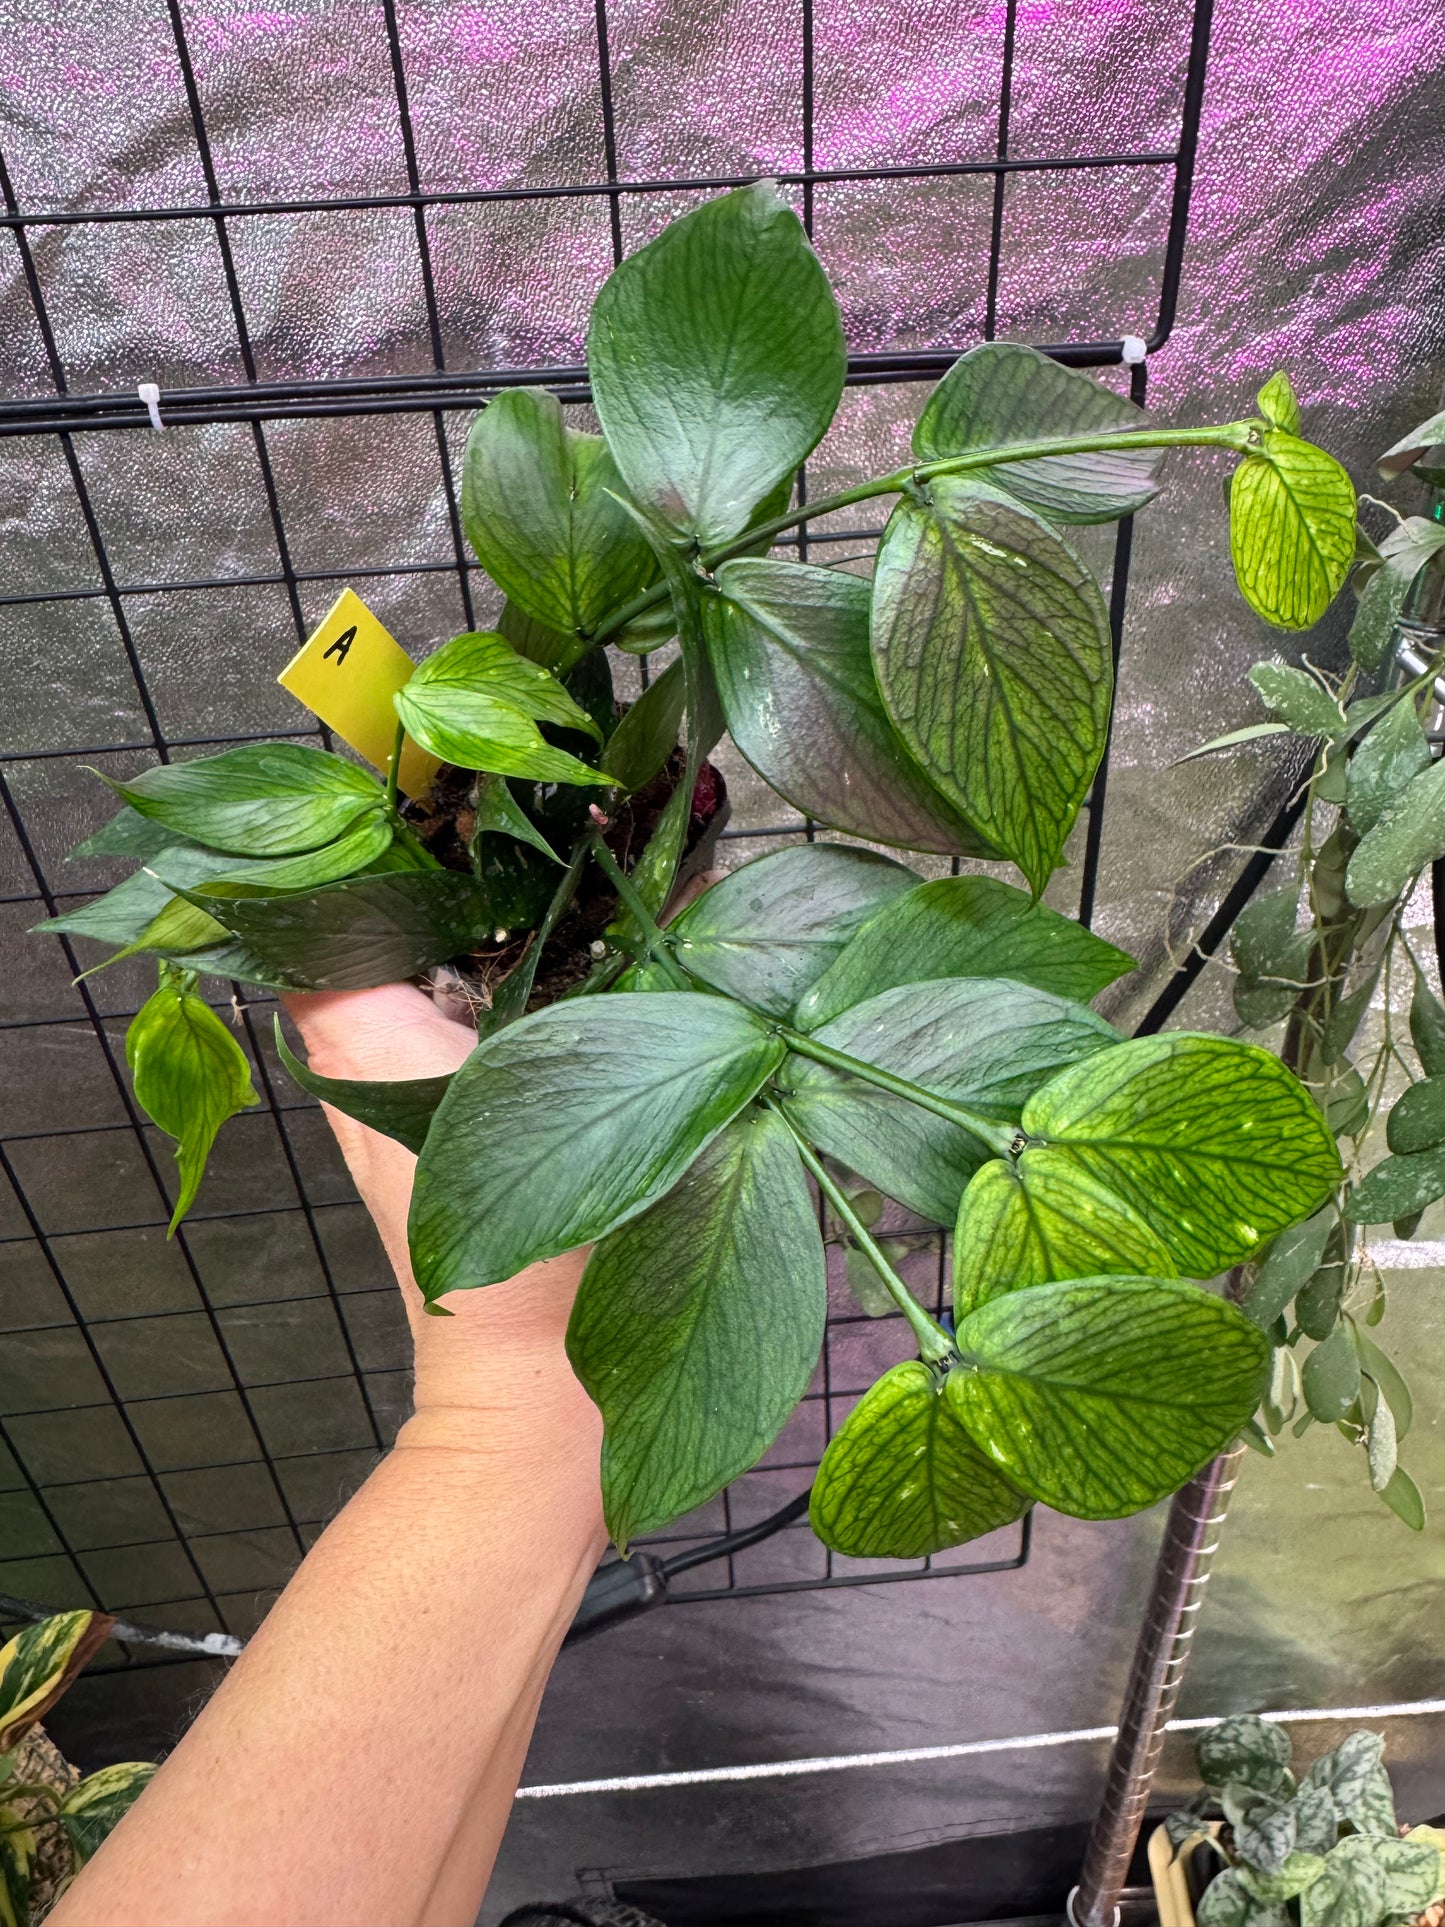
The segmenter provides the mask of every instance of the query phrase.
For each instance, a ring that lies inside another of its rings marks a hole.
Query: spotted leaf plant
[[[1269,1051],[1209,1035],[1125,1039],[1089,1005],[1133,960],[1041,901],[1099,765],[1109,726],[1114,668],[1105,602],[1066,532],[1143,510],[1171,445],[1214,449],[1232,461],[1231,538],[1245,598],[1276,627],[1313,623],[1341,585],[1354,553],[1354,493],[1339,465],[1305,440],[1283,376],[1247,418],[1204,427],[1163,427],[1110,389],[1021,345],[988,343],[961,357],[924,404],[905,465],[829,495],[799,494],[798,472],[835,417],[847,370],[838,306],[799,222],[771,186],[759,183],[695,208],[616,269],[593,307],[587,354],[600,435],[579,430],[543,391],[503,394],[473,424],[465,462],[462,515],[480,563],[504,599],[495,630],[445,642],[396,697],[399,731],[388,781],[318,749],[272,743],[149,770],[115,785],[126,807],[85,849],[140,858],[140,869],[100,900],[47,926],[159,957],[163,981],[133,1049],[139,1098],[180,1144],[183,1207],[218,1121],[250,1100],[244,1059],[198,989],[205,978],[284,988],[365,986],[455,963],[483,982],[476,1051],[452,1078],[361,1085],[319,1078],[280,1045],[299,1083],[419,1152],[410,1230],[415,1275],[431,1309],[572,1247],[593,1246],[570,1326],[570,1359],[604,1415],[606,1516],[620,1548],[704,1502],[769,1448],[815,1373],[827,1309],[819,1206],[911,1334],[916,1354],[881,1377],[832,1440],[814,1488],[812,1523],[829,1545],[859,1556],[920,1556],[994,1530],[1038,1502],[1087,1518],[1120,1517],[1167,1495],[1250,1422],[1271,1381],[1270,1335],[1210,1283],[1325,1206],[1342,1176],[1334,1139],[1311,1092]],[[784,847],[744,866],[661,928],[722,732],[781,797],[825,828],[859,840]],[[952,1311],[934,1314],[905,1285],[869,1193],[954,1231]],[[830,512],[877,497],[893,502],[870,572],[786,558],[773,541]],[[451,842],[437,843],[426,798],[399,803],[401,732],[450,767]],[[613,906],[564,996],[537,990],[588,889]],[[641,699],[619,714],[610,665],[666,648]],[[1018,874],[922,875],[904,856],[1011,864]]]

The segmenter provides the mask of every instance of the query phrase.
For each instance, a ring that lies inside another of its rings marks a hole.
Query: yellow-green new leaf
[[[1355,556],[1355,494],[1347,473],[1333,458],[1281,427],[1263,430],[1261,449],[1244,455],[1233,474],[1230,491],[1231,551],[1240,592],[1259,615],[1276,627],[1301,631],[1318,621],[1344,583]]]
[[[1021,1489],[1057,1510],[1083,1518],[1119,1518],[1152,1504],[1173,1491],[1233,1439],[1255,1411],[1267,1383],[1271,1347],[1263,1334],[1232,1305],[1188,1283],[1142,1278],[1108,1278],[1036,1286],[994,1297],[958,1321],[957,1341],[962,1363],[950,1371],[944,1391],[960,1421],[1003,1474]]]
[[[133,1019],[127,1031],[126,1050],[137,1101],[155,1124],[175,1140],[180,1185],[167,1236],[172,1235],[192,1204],[201,1183],[209,1151],[222,1124],[234,1114],[259,1102],[246,1056],[227,1027],[189,985],[185,975],[165,967],[160,986]]]
[[[73,1850],[77,1868],[90,1858],[151,1780],[158,1768],[152,1762],[116,1763],[86,1777],[66,1794],[57,1810]]]
[[[815,1479],[809,1514],[817,1536],[834,1551],[857,1557],[918,1558],[961,1544],[1019,1519],[1031,1503],[981,1454],[945,1399],[937,1372],[917,1360],[897,1365],[874,1384],[829,1443]]]
[[[27,1626],[0,1650],[0,1752],[9,1752],[57,1702],[108,1636],[113,1622],[109,1615],[80,1610],[59,1614]]]
[[[427,659],[393,700],[406,732],[426,750],[459,767],[547,782],[605,785],[610,779],[577,758],[547,743],[535,724],[544,720],[600,738],[598,727],[551,672],[517,653],[500,633],[479,632],[460,635]]]

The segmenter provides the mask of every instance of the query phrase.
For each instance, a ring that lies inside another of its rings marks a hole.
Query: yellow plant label
[[[345,589],[303,646],[282,671],[277,680],[351,747],[384,773],[391,754],[398,722],[392,698],[412,676],[416,665],[355,592]],[[413,798],[427,791],[441,763],[408,738],[403,747],[399,775],[400,790]]]

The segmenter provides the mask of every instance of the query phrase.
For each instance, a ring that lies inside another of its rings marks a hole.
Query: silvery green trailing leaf
[[[1295,1301],[1295,1319],[1303,1335],[1319,1340],[1329,1337],[1335,1328],[1346,1291],[1350,1282],[1350,1271],[1343,1255],[1343,1241],[1337,1238],[1332,1241],[1335,1255],[1315,1272],[1300,1290]]]
[[[1018,343],[985,343],[957,360],[931,395],[913,433],[913,451],[924,462],[1045,438],[1142,429],[1149,425],[1144,411],[1085,375]],[[1096,523],[1117,519],[1146,505],[1157,492],[1156,475],[1163,449],[1099,451],[993,465],[976,473],[1058,523]]]
[[[1391,1151],[1400,1154],[1411,1154],[1433,1149],[1445,1141],[1445,1076],[1425,1079],[1407,1088],[1390,1111],[1387,1121],[1387,1142]]]
[[[251,1081],[250,1064],[229,1029],[191,988],[191,978],[170,966],[162,966],[160,985],[132,1020],[126,1035],[126,1054],[138,1103],[156,1125],[175,1140],[179,1187],[167,1234],[172,1236],[196,1197],[215,1136],[228,1117],[260,1102]]]
[[[1413,878],[1445,851],[1445,763],[1435,763],[1411,780],[1363,838],[1349,861],[1346,886],[1352,903],[1361,908],[1387,903],[1400,895]]]
[[[1423,1498],[1418,1487],[1402,1466],[1397,1465],[1394,1474],[1379,1495],[1386,1505],[1412,1530],[1421,1532],[1424,1528],[1426,1516]]]
[[[466,444],[460,510],[467,536],[483,567],[514,604],[533,619],[561,633],[587,632],[656,579],[656,562],[647,543],[618,500],[624,484],[603,438],[569,429],[555,396],[535,387],[499,393],[475,418]]]
[[[540,719],[600,737],[597,726],[550,672],[521,657],[500,634],[481,632],[459,635],[424,661],[393,700],[408,735],[432,754],[459,767],[549,782],[604,785],[608,779],[598,771],[545,741],[535,725]]]
[[[1256,895],[1236,920],[1231,936],[1231,952],[1239,974],[1232,995],[1237,1016],[1250,1027],[1266,1027],[1287,1015],[1308,980],[1313,940],[1312,931],[1296,931],[1300,891],[1298,884],[1276,891]]]
[[[154,1763],[131,1762],[112,1764],[83,1778],[65,1794],[56,1810],[71,1846],[77,1868],[92,1856],[158,1771]]]
[[[1196,1911],[1197,1927],[1293,1927],[1288,1913],[1282,1904],[1255,1899],[1245,1888],[1237,1871],[1228,1867],[1211,1880],[1200,1899]]]
[[[1423,517],[1410,517],[1392,530],[1379,546],[1379,565],[1361,590],[1356,616],[1350,631],[1350,653],[1364,669],[1378,670],[1395,638],[1395,629],[1418,573],[1445,549],[1445,526]]]
[[[1355,1330],[1356,1348],[1360,1355],[1362,1368],[1376,1384],[1383,1399],[1389,1403],[1394,1416],[1398,1438],[1403,1441],[1413,1424],[1413,1401],[1407,1385],[1397,1366],[1357,1324]]]
[[[1393,1477],[1398,1465],[1398,1441],[1393,1414],[1387,1400],[1377,1396],[1374,1410],[1367,1427],[1367,1458],[1371,1487],[1378,1493],[1384,1491]]]
[[[1349,758],[1346,804],[1350,825],[1361,837],[1373,829],[1388,809],[1398,802],[1413,779],[1429,768],[1431,760],[1429,745],[1412,699],[1402,698],[1374,725]]]
[[[959,977],[1004,977],[1083,1002],[1135,966],[1135,960],[1076,923],[999,880],[979,877],[950,877],[919,884],[877,911],[800,1001],[796,1016],[801,1029],[812,1029],[859,1002],[901,984]]]
[[[1230,492],[1231,552],[1239,589],[1252,608],[1275,627],[1301,631],[1318,621],[1343,584],[1355,555],[1355,496],[1348,475],[1332,457],[1281,428],[1264,429],[1259,450],[1245,454],[1234,471]]]
[[[820,843],[781,849],[751,861],[720,881],[685,909],[672,926],[679,960],[692,977],[780,1019],[788,1017],[797,1001],[838,956],[855,932],[881,907],[910,889],[916,880],[912,871],[873,852]]]
[[[456,1075],[419,1160],[411,1210],[411,1250],[416,1280],[428,1299],[510,1277],[530,1264],[605,1235],[661,1197],[776,1069],[785,1053],[768,1024],[725,999],[679,992],[670,996],[621,996],[565,1001],[536,1012],[483,1042]]]
[[[1005,1291],[1079,1277],[1119,1274],[1171,1277],[1177,1272],[1174,1259],[1159,1237],[1113,1192],[1075,1164],[1069,1154],[1044,1146],[1025,1149],[1015,1161],[993,1160],[975,1173],[961,1200],[953,1248],[955,1308],[963,1311]]]
[[[1119,1034],[1088,1008],[1008,980],[965,979],[899,986],[855,1006],[812,1033],[816,1040],[895,1074],[999,1123],[1015,1123],[1028,1094],[1064,1066],[1114,1045]],[[989,1154],[976,1137],[958,1125],[852,1075],[796,1057],[786,1071],[796,1120],[814,1144],[920,1214],[944,1225],[954,1220],[964,1185]]]
[[[1303,1784],[1328,1789],[1340,1818],[1351,1823],[1360,1831],[1395,1837],[1397,1828],[1389,1779],[1383,1764],[1384,1736],[1367,1730],[1355,1730],[1332,1751],[1314,1762],[1306,1773]]]
[[[702,1505],[753,1463],[772,1441],[803,1394],[818,1360],[827,1308],[824,1256],[815,1208],[792,1136],[779,1118],[755,1106],[744,1111],[706,1148],[671,1192],[598,1243],[584,1274],[569,1324],[567,1348],[574,1369],[606,1420],[601,1480],[608,1531],[623,1553],[632,1539]]]
[[[616,463],[636,500],[708,547],[744,530],[756,502],[796,470],[825,432],[841,396],[846,367],[844,340],[833,293],[799,221],[769,182],[758,182],[700,205],[626,260],[608,278],[593,307],[586,351],[595,407]]]
[[[1301,1927],[1381,1927],[1387,1916],[1387,1881],[1384,1866],[1374,1850],[1376,1843],[1359,1836],[1348,1836],[1331,1849],[1320,1876],[1303,1890],[1299,1900]]]
[[[1388,1156],[1362,1178],[1345,1200],[1344,1215],[1347,1222],[1363,1225],[1392,1222],[1421,1210],[1445,1194],[1445,1145],[1408,1156]]]
[[[1385,1908],[1388,1915],[1412,1916],[1429,1907],[1438,1896],[1441,1880],[1441,1853],[1439,1847],[1426,1840],[1372,1835],[1369,1840],[1370,1855],[1382,1869],[1385,1879]]]
[[[1426,1075],[1432,1076],[1445,1074],[1445,1009],[1436,997],[1416,965],[1409,1023],[1411,1039]]]
[[[1308,1092],[1276,1058],[1259,1048],[1231,1040],[1180,1032],[1129,1040],[1061,1073],[1027,1100],[1021,1124],[1029,1138],[1068,1148],[1078,1165],[1122,1199],[1161,1238],[1184,1276],[1207,1278],[1252,1255],[1266,1238],[1317,1208],[1341,1178],[1341,1167],[1333,1138]]]
[[[1349,1414],[1360,1394],[1360,1367],[1351,1332],[1346,1325],[1338,1325],[1328,1336],[1314,1346],[1303,1364],[1302,1382],[1305,1401],[1312,1415],[1321,1423],[1337,1423]]]
[[[1328,1786],[1307,1777],[1296,1790],[1293,1801],[1296,1815],[1299,1850],[1321,1857],[1327,1854],[1336,1842],[1340,1825],[1340,1815]]]
[[[679,739],[685,711],[685,666],[680,659],[667,667],[630,707],[609,739],[600,760],[602,769],[624,789],[632,792],[646,785],[662,770]]]
[[[873,579],[872,650],[879,687],[895,728],[929,779],[982,835],[1020,867],[1037,897],[1057,862],[1102,755],[1112,700],[1112,658],[1107,614],[1097,586],[1078,558],[1044,520],[985,486],[940,477],[893,509],[880,544]]]
[[[904,848],[976,856],[998,854],[918,769],[888,718],[875,680],[869,642],[870,584],[838,570],[763,560],[726,563],[716,573],[717,594],[704,598],[703,613],[709,653],[730,732],[740,752],[786,801],[830,827]]]
[[[1290,1853],[1277,1873],[1264,1872],[1252,1865],[1239,1865],[1235,1870],[1239,1882],[1253,1899],[1273,1903],[1283,1902],[1296,1897],[1324,1871],[1324,1856],[1319,1853],[1296,1850]]]
[[[1257,405],[1261,414],[1270,425],[1294,436],[1300,435],[1301,417],[1299,404],[1287,374],[1280,369],[1267,381],[1257,395]]]
[[[185,893],[226,927],[265,968],[261,981],[278,982],[288,988],[356,989],[397,981],[465,953],[493,934],[491,905],[474,877],[440,869],[426,872],[394,872],[353,878],[301,894],[257,898]]]
[[[1242,1307],[1262,1330],[1269,1330],[1317,1268],[1337,1218],[1333,1207],[1328,1207],[1311,1217],[1281,1231],[1270,1245]]]
[[[283,1066],[301,1088],[350,1117],[401,1142],[414,1153],[420,1152],[435,1111],[452,1082],[452,1074],[417,1079],[368,1081],[330,1078],[313,1071],[294,1054],[284,1038],[279,1015],[274,1018],[276,1048]]]
[[[971,1436],[1013,1484],[1057,1510],[1085,1518],[1125,1517],[1172,1492],[1236,1436],[1259,1404],[1268,1376],[1270,1347],[1261,1333],[1234,1306],[1188,1283],[1140,1278],[1108,1278],[1035,1286],[993,1297],[958,1320],[957,1343],[962,1362],[948,1376],[944,1393]]]
[[[1255,665],[1249,672],[1249,680],[1267,706],[1296,732],[1304,735],[1330,737],[1345,728],[1344,712],[1313,676],[1301,669],[1274,661],[1265,661]]]
[[[210,848],[242,856],[285,856],[316,849],[342,835],[363,814],[384,808],[384,794],[374,777],[338,757],[295,743],[262,743],[187,762],[160,765],[124,782],[104,778],[138,813]]]
[[[918,1558],[974,1539],[1021,1518],[1030,1503],[977,1448],[943,1395],[938,1372],[916,1360],[897,1365],[874,1384],[829,1442],[814,1483],[809,1516],[817,1536],[834,1551],[857,1557]]]

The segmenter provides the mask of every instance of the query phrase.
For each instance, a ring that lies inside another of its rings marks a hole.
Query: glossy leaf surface
[[[393,700],[408,734],[429,752],[459,767],[547,782],[603,784],[608,780],[596,770],[543,739],[536,725],[540,719],[596,736],[598,728],[551,673],[517,653],[500,634],[479,632],[456,637],[424,662]]]
[[[399,1141],[415,1154],[420,1152],[434,1114],[452,1081],[452,1074],[405,1080],[373,1081],[337,1079],[315,1073],[292,1052],[282,1032],[279,1014],[275,1019],[275,1042],[281,1062],[294,1081],[303,1089],[348,1116]]]
[[[1283,629],[1302,630],[1318,621],[1344,582],[1355,555],[1355,495],[1347,473],[1331,456],[1280,428],[1265,429],[1260,450],[1245,454],[1234,471],[1230,487],[1230,540],[1236,578],[1246,601],[1268,622]]]
[[[938,1373],[916,1360],[896,1365],[870,1389],[830,1441],[815,1479],[810,1506],[810,1519],[817,1536],[834,1551],[857,1557],[917,1558],[961,1544],[1019,1519],[1030,1503],[977,1448],[943,1396]]]
[[[364,813],[384,807],[383,791],[374,777],[341,758],[295,743],[260,743],[187,762],[159,765],[123,783],[105,779],[138,813],[208,847],[238,855],[280,856],[313,850],[341,835]]]
[[[1172,1492],[1230,1441],[1253,1414],[1266,1385],[1269,1357],[1268,1341],[1235,1307],[1187,1283],[1141,1279],[1087,1280],[1038,1286],[994,1297],[958,1321],[958,1346],[964,1363],[949,1373],[945,1394],[974,1439],[1014,1483],[1055,1509],[1084,1518],[1122,1517]]]
[[[663,768],[681,736],[686,694],[685,667],[680,659],[669,665],[628,709],[608,741],[600,760],[602,769],[627,791],[643,788]]]
[[[932,393],[913,432],[914,453],[926,462],[987,448],[1052,437],[1079,436],[1148,427],[1144,411],[1079,371],[1062,366],[1032,348],[1014,343],[987,343],[960,357]],[[1001,464],[978,473],[1056,523],[1093,523],[1113,520],[1141,508],[1157,493],[1156,473],[1164,452],[1161,448],[1092,452]]]
[[[1399,793],[1360,842],[1349,861],[1345,885],[1351,902],[1362,908],[1388,903],[1400,894],[1413,877],[1445,851],[1445,764],[1435,763],[1418,774]]]
[[[825,1260],[815,1208],[791,1134],[773,1113],[750,1106],[713,1140],[670,1193],[599,1242],[584,1273],[568,1329],[568,1356],[606,1423],[601,1477],[608,1529],[618,1548],[706,1502],[760,1457],[802,1396],[818,1359],[826,1314]]]
[[[900,847],[950,854],[990,855],[990,846],[920,771],[887,716],[874,674],[869,639],[871,591],[867,582],[840,571],[765,560],[728,562],[716,572],[718,591],[702,603],[708,650],[731,736],[744,757],[786,801],[830,827]]]
[[[1412,1155],[1386,1157],[1361,1179],[1345,1202],[1344,1215],[1348,1222],[1363,1225],[1392,1222],[1421,1210],[1445,1194],[1445,1144]]]
[[[976,829],[1021,868],[1037,896],[1058,860],[1103,751],[1112,698],[1112,661],[1107,614],[1094,579],[1058,535],[1035,514],[979,485],[937,477],[922,500],[904,498],[893,511],[880,544],[873,581],[872,650],[879,686],[892,721],[923,771]]]
[[[586,350],[594,404],[617,465],[637,501],[710,546],[744,530],[756,503],[796,470],[826,430],[840,399],[847,362],[833,290],[796,217],[769,183],[760,182],[706,202],[672,223],[655,240],[622,262],[605,283],[593,307]]]
[[[606,1235],[671,1189],[699,1153],[749,1100],[780,1062],[784,1050],[764,1022],[717,996],[680,993],[669,996],[617,996],[560,1002],[526,1017],[485,1041],[457,1073],[419,1160],[411,1211],[411,1249],[416,1278],[427,1298],[512,1277],[528,1264]]]
[[[800,1028],[811,1029],[859,1002],[901,984],[951,978],[1007,978],[1082,1002],[1134,967],[1134,960],[1080,925],[997,879],[950,876],[919,884],[878,911],[799,1002],[797,1016]]]
[[[1350,758],[1347,777],[1347,812],[1351,826],[1362,838],[1378,824],[1386,811],[1399,802],[1410,783],[1431,765],[1429,744],[1412,700],[1401,700],[1378,720]]]
[[[1305,1088],[1275,1057],[1258,1047],[1204,1035],[1173,1033],[1131,1040],[1062,1074],[1028,1101],[1021,1120],[1028,1137],[1067,1147],[1079,1166],[1115,1193],[1162,1239],[1184,1276],[1208,1278],[1252,1254],[1267,1237],[1317,1208],[1342,1175],[1334,1139]]]
[[[899,986],[856,1006],[811,1033],[821,1042],[889,1071],[1000,1123],[1016,1123],[1028,1096],[1061,1068],[1116,1044],[1119,1033],[1087,1008],[1007,980],[967,980]],[[940,1224],[953,1222],[965,1183],[991,1153],[965,1129],[863,1080],[796,1056],[787,1065],[795,1116],[812,1141],[888,1194]]]

